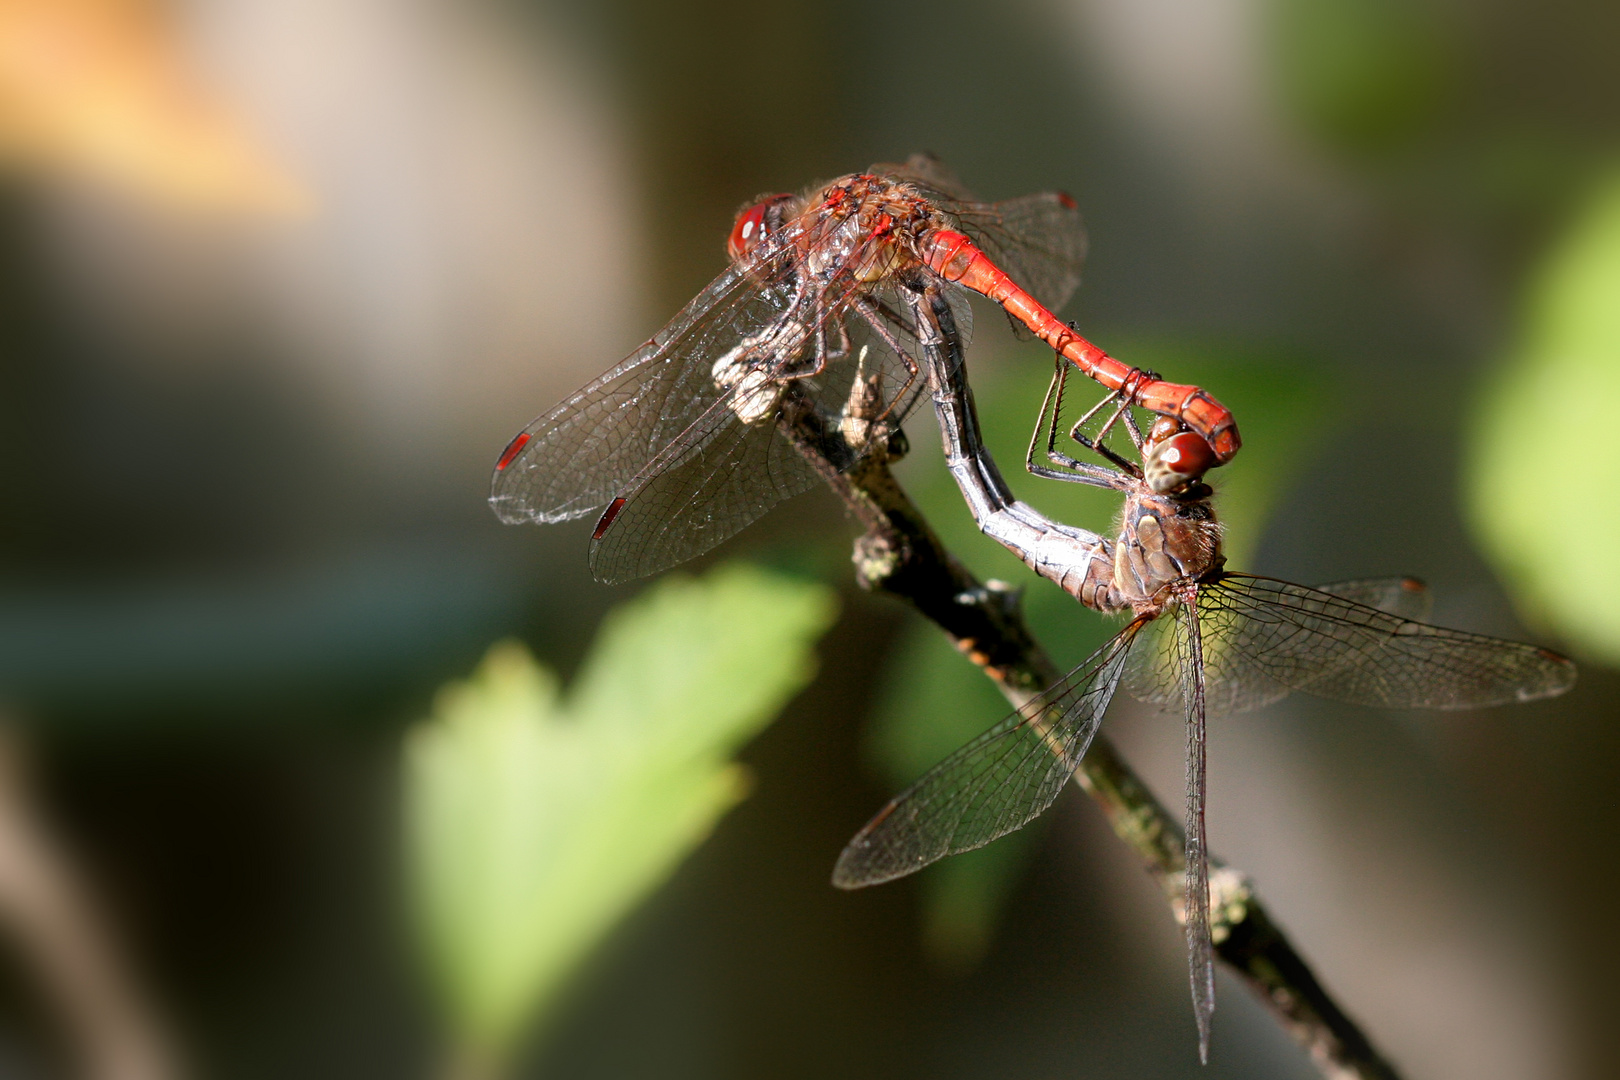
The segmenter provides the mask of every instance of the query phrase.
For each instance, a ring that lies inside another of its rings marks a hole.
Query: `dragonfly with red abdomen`
[[[801,194],[764,197],[739,214],[728,241],[729,267],[643,347],[523,429],[499,456],[489,501],[505,522],[555,522],[597,514],[590,564],[599,580],[617,582],[654,573],[711,549],[786,498],[813,487],[821,473],[777,430],[792,409],[814,409],[830,434],[823,456],[846,468],[873,440],[841,439],[853,382],[861,377],[881,386],[880,433],[893,432],[915,405],[923,383],[914,357],[916,332],[900,292],[902,283],[932,282],[951,306],[963,345],[969,329],[969,290],[998,302],[1015,323],[1053,346],[1073,367],[1141,406],[1182,421],[1213,445],[1217,462],[1228,461],[1241,445],[1231,413],[1200,388],[1169,383],[1109,356],[1051,314],[1075,289],[1086,243],[1074,200],[1062,193],[1043,193],[998,203],[977,202],[933,159],[916,156],[903,165],[880,165]]]
[[[937,765],[875,815],[844,848],[833,873],[836,886],[854,888],[890,881],[950,855],[982,846],[1026,824],[1052,804],[1080,763],[1117,689],[1185,713],[1188,731],[1184,914],[1201,1054],[1206,1060],[1214,995],[1208,855],[1204,828],[1206,716],[1252,709],[1297,691],[1373,707],[1459,709],[1531,701],[1564,693],[1574,682],[1572,662],[1545,648],[1429,625],[1424,586],[1408,577],[1347,582],[1313,588],[1226,570],[1210,489],[1201,479],[1214,453],[1177,421],[1161,417],[1144,436],[1116,400],[1140,463],[1112,454],[1113,468],[1084,464],[1066,478],[1119,491],[1125,500],[1116,536],[1109,538],[1051,521],[1012,497],[980,439],[953,338],[948,305],[930,288],[913,301],[949,466],[981,529],[1090,609],[1129,616],[1126,626],[1071,673]]]

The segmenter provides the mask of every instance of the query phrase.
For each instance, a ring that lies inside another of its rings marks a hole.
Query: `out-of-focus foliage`
[[[1119,355],[1171,377],[1212,388],[1237,417],[1246,444],[1234,463],[1212,474],[1229,563],[1245,568],[1267,518],[1333,425],[1327,384],[1309,368],[1267,349],[1163,339],[1115,344]],[[1009,706],[988,680],[954,651],[933,626],[913,625],[898,649],[869,736],[869,755],[876,769],[897,790],[1005,714]],[[972,373],[985,437],[1016,493],[1053,518],[1112,535],[1120,505],[1118,494],[1089,486],[1041,480],[1024,472],[1023,457],[1051,367],[1022,353],[1017,361],[977,366]],[[1000,547],[978,535],[951,478],[935,458],[925,471],[908,468],[907,487],[950,548],[984,577],[997,576],[1026,586],[1025,609],[1032,627],[1062,666],[1075,664],[1118,628],[1045,581],[1030,581],[1027,570]],[[991,941],[1001,906],[1038,843],[1039,822],[985,849],[939,863],[921,874],[925,947],[942,966],[960,968],[976,962]],[[1070,401],[1094,401],[1090,383],[1071,381]]]
[[[1620,561],[1616,558],[1620,511],[1608,491],[1607,465],[1613,457],[1613,423],[1607,411],[1620,397],[1620,174],[1612,175],[1548,256],[1531,283],[1518,344],[1481,395],[1477,406],[1465,480],[1467,511],[1482,545],[1497,566],[1523,616],[1552,628],[1582,652],[1620,664]]]
[[[814,673],[813,643],[835,618],[835,602],[826,588],[740,565],[715,571],[702,580],[672,577],[610,615],[569,694],[519,643],[497,643],[471,679],[441,690],[432,719],[409,735],[404,762],[410,897],[430,966],[461,1047],[472,1057],[498,1061],[531,1014],[547,1000],[567,973],[616,922],[662,882],[747,790],[745,771],[730,759],[736,749],[763,728]]]
[[[1377,153],[1402,147],[1431,123],[1451,92],[1456,60],[1438,11],[1426,3],[1409,0],[1273,0],[1268,6],[1272,64],[1281,102],[1310,134],[1330,146],[1357,153]]]
[[[306,211],[311,198],[247,131],[244,123],[204,83],[185,54],[176,27],[151,0],[8,0],[0,5],[0,159],[9,164],[93,178],[169,204],[284,214]]]

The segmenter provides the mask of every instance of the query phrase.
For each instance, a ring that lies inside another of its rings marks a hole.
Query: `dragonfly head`
[[[727,253],[732,262],[737,262],[753,252],[764,238],[779,228],[786,215],[787,203],[795,198],[790,194],[777,194],[766,197],[743,209],[738,215],[727,242]]]
[[[1203,437],[1187,429],[1175,419],[1161,416],[1152,424],[1143,448],[1143,476],[1150,488],[1158,494],[1200,497],[1199,490],[1207,490],[1201,481],[1205,473],[1217,464],[1215,452]]]

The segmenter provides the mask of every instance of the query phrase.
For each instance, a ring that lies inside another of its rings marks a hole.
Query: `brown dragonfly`
[[[1110,453],[1113,469],[1052,455],[1049,474],[1116,490],[1125,498],[1117,534],[1110,538],[1055,522],[1013,498],[981,441],[952,336],[949,310],[925,287],[914,301],[949,464],[981,529],[1093,610],[1129,617],[1125,626],[1070,674],[937,765],[877,813],[844,848],[833,873],[836,886],[854,889],[908,875],[947,855],[976,849],[1027,823],[1046,809],[1070,780],[1117,690],[1184,711],[1188,729],[1185,920],[1201,1054],[1206,1058],[1214,993],[1205,825],[1205,727],[1207,715],[1242,712],[1299,692],[1380,708],[1464,709],[1548,698],[1568,690],[1576,677],[1572,661],[1544,648],[1427,624],[1427,590],[1410,577],[1355,581],[1313,588],[1226,569],[1210,489],[1201,478],[1214,456],[1199,436],[1162,417],[1144,435],[1116,395],[1114,414],[1086,444],[1095,447],[1117,421],[1130,433],[1138,460]],[[1055,434],[1062,367],[1048,400]]]

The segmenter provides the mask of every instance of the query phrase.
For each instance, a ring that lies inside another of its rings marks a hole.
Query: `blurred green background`
[[[901,784],[1006,711],[1000,697],[928,627],[852,587],[843,511],[820,491],[790,502],[658,593],[594,585],[584,565],[589,525],[503,529],[484,506],[489,466],[513,431],[640,343],[719,270],[732,214],[749,199],[928,149],[987,199],[1063,187],[1079,199],[1092,239],[1083,289],[1062,313],[1117,356],[1209,388],[1239,415],[1247,446],[1218,477],[1235,566],[1309,583],[1404,572],[1431,582],[1439,623],[1549,643],[1583,662],[1575,692],[1554,702],[1468,714],[1387,714],[1301,699],[1212,724],[1210,830],[1215,851],[1246,871],[1331,988],[1407,1075],[1443,1078],[1604,1076],[1611,1047],[1620,766],[1620,514],[1608,491],[1620,360],[1620,7],[1591,0],[1375,0],[651,3],[29,0],[0,13],[0,702],[41,815],[139,1002],[192,1076],[517,1075],[584,1077],[1313,1077],[1314,1069],[1258,1004],[1223,977],[1211,1067],[1198,1068],[1179,928],[1094,807],[1072,792],[1029,833],[900,884],[850,895],[827,884],[840,845]],[[0,1073],[74,1076],[84,1027],[64,1004],[0,844]],[[969,364],[992,444],[1019,493],[1058,518],[1105,530],[1115,509],[1103,494],[1015,475],[1051,361],[981,309]],[[1075,662],[1110,629],[975,534],[919,413],[902,478],[974,569],[1026,586],[1030,617],[1060,662]],[[1170,806],[1181,789],[1181,722],[1119,701],[1105,726]],[[590,798],[623,813],[582,839]]]

